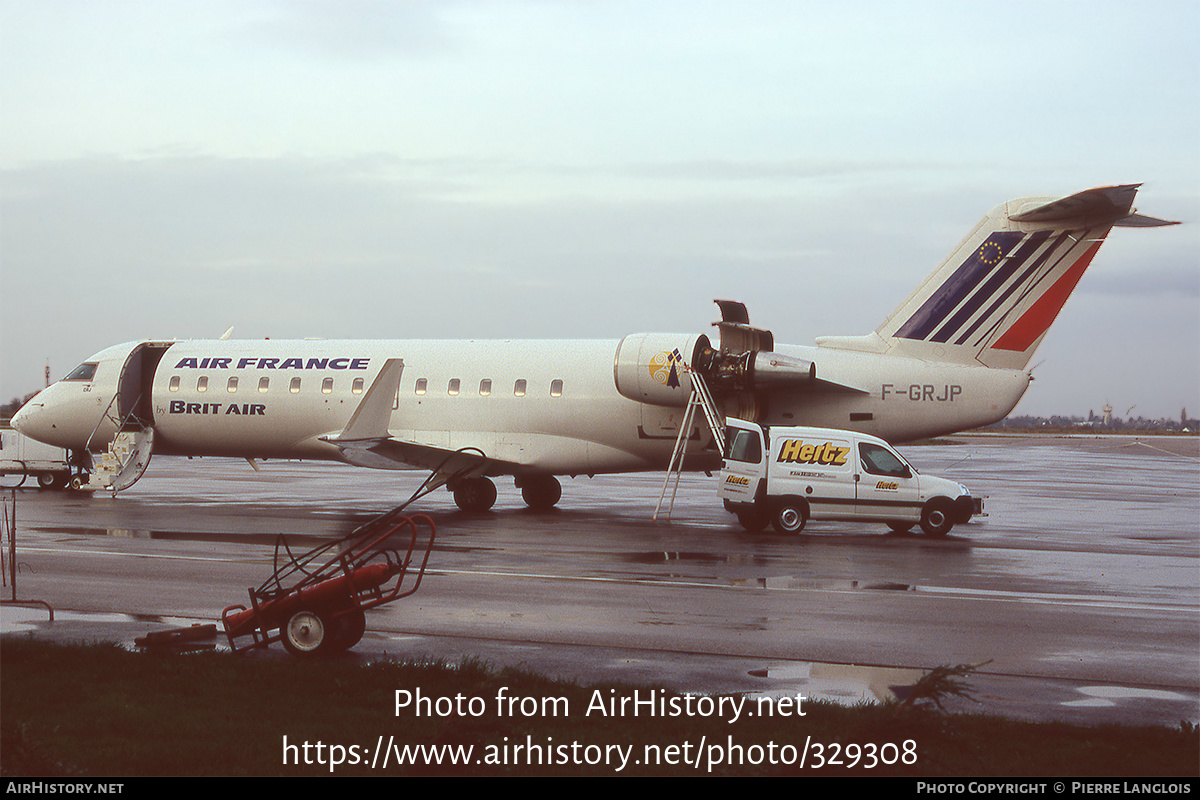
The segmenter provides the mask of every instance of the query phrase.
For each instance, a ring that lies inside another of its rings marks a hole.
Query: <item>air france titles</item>
[[[358,357],[316,358],[284,357],[207,357],[184,357],[175,365],[175,369],[228,370],[236,369],[279,370],[367,370],[371,358]],[[180,400],[171,400],[168,411],[172,414],[265,416],[267,405],[259,403],[190,403]]]
[[[304,359],[297,357],[280,358],[260,357],[246,357],[237,359],[236,368],[232,357],[221,357],[199,358],[184,357],[175,365],[175,369],[239,369],[318,370],[330,369],[335,370],[364,370],[368,368],[370,358],[312,358]]]

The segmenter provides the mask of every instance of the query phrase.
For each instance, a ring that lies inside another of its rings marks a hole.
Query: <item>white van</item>
[[[766,427],[739,419],[726,418],[726,452],[720,478],[721,493],[726,509],[735,514],[746,530],[759,531],[770,521],[780,533],[798,533],[809,519],[875,521],[887,524],[893,531],[904,532],[919,524],[927,536],[944,537],[956,523],[967,522],[973,515],[982,514],[982,502],[960,484],[942,478],[918,474],[903,457],[882,439],[861,433],[832,429],[776,426]]]

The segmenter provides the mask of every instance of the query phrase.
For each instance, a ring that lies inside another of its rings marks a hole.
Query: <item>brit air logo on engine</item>
[[[344,370],[364,370],[368,368],[370,358],[312,358],[304,359],[296,357],[281,358],[249,357],[237,359],[237,367],[232,366],[234,359],[229,357],[196,358],[184,357],[176,364],[175,369],[273,369],[286,370],[290,369],[303,370],[323,369]]]
[[[673,388],[677,388],[681,385],[679,369],[682,364],[682,356],[679,349],[672,351],[662,351],[652,358],[648,367],[651,377],[660,384]]]
[[[782,443],[777,462],[817,464],[835,466],[845,465],[850,451],[849,446],[841,446],[831,442],[825,442],[818,445],[806,444],[803,440],[793,439],[787,439]]]

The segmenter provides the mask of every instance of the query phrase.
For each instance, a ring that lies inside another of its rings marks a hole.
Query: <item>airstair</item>
[[[81,482],[76,488],[87,491],[108,490],[114,493],[129,487],[139,479],[145,471],[150,461],[153,441],[153,428],[146,427],[138,429],[118,432],[109,445],[106,451],[94,463],[90,476],[85,483],[80,476],[74,479]]]
[[[684,367],[689,375],[692,389],[680,427],[679,433],[667,471],[660,497],[653,516],[653,521],[669,521],[678,487],[679,480],[683,467],[692,428],[697,412],[702,413],[712,435],[715,446],[719,455],[724,456],[725,437],[723,419],[702,376],[685,364]],[[666,514],[661,513],[666,502]],[[670,488],[670,500],[666,499]]]
[[[153,445],[154,431],[152,427],[145,425],[131,413],[122,420],[113,415],[113,407],[117,399],[115,395],[89,438],[89,445],[106,420],[117,425],[117,431],[104,453],[94,460],[90,474],[80,473],[72,478],[71,487],[78,490],[87,491],[109,490],[114,494],[134,484],[144,473],[150,461]]]

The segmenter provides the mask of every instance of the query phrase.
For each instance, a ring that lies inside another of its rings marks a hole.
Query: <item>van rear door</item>
[[[744,427],[736,425],[735,420],[727,420],[727,431],[726,454],[724,459],[721,480],[721,498],[737,503],[752,503],[755,499],[760,480],[765,474],[763,463],[765,448],[761,427],[747,423]]]

